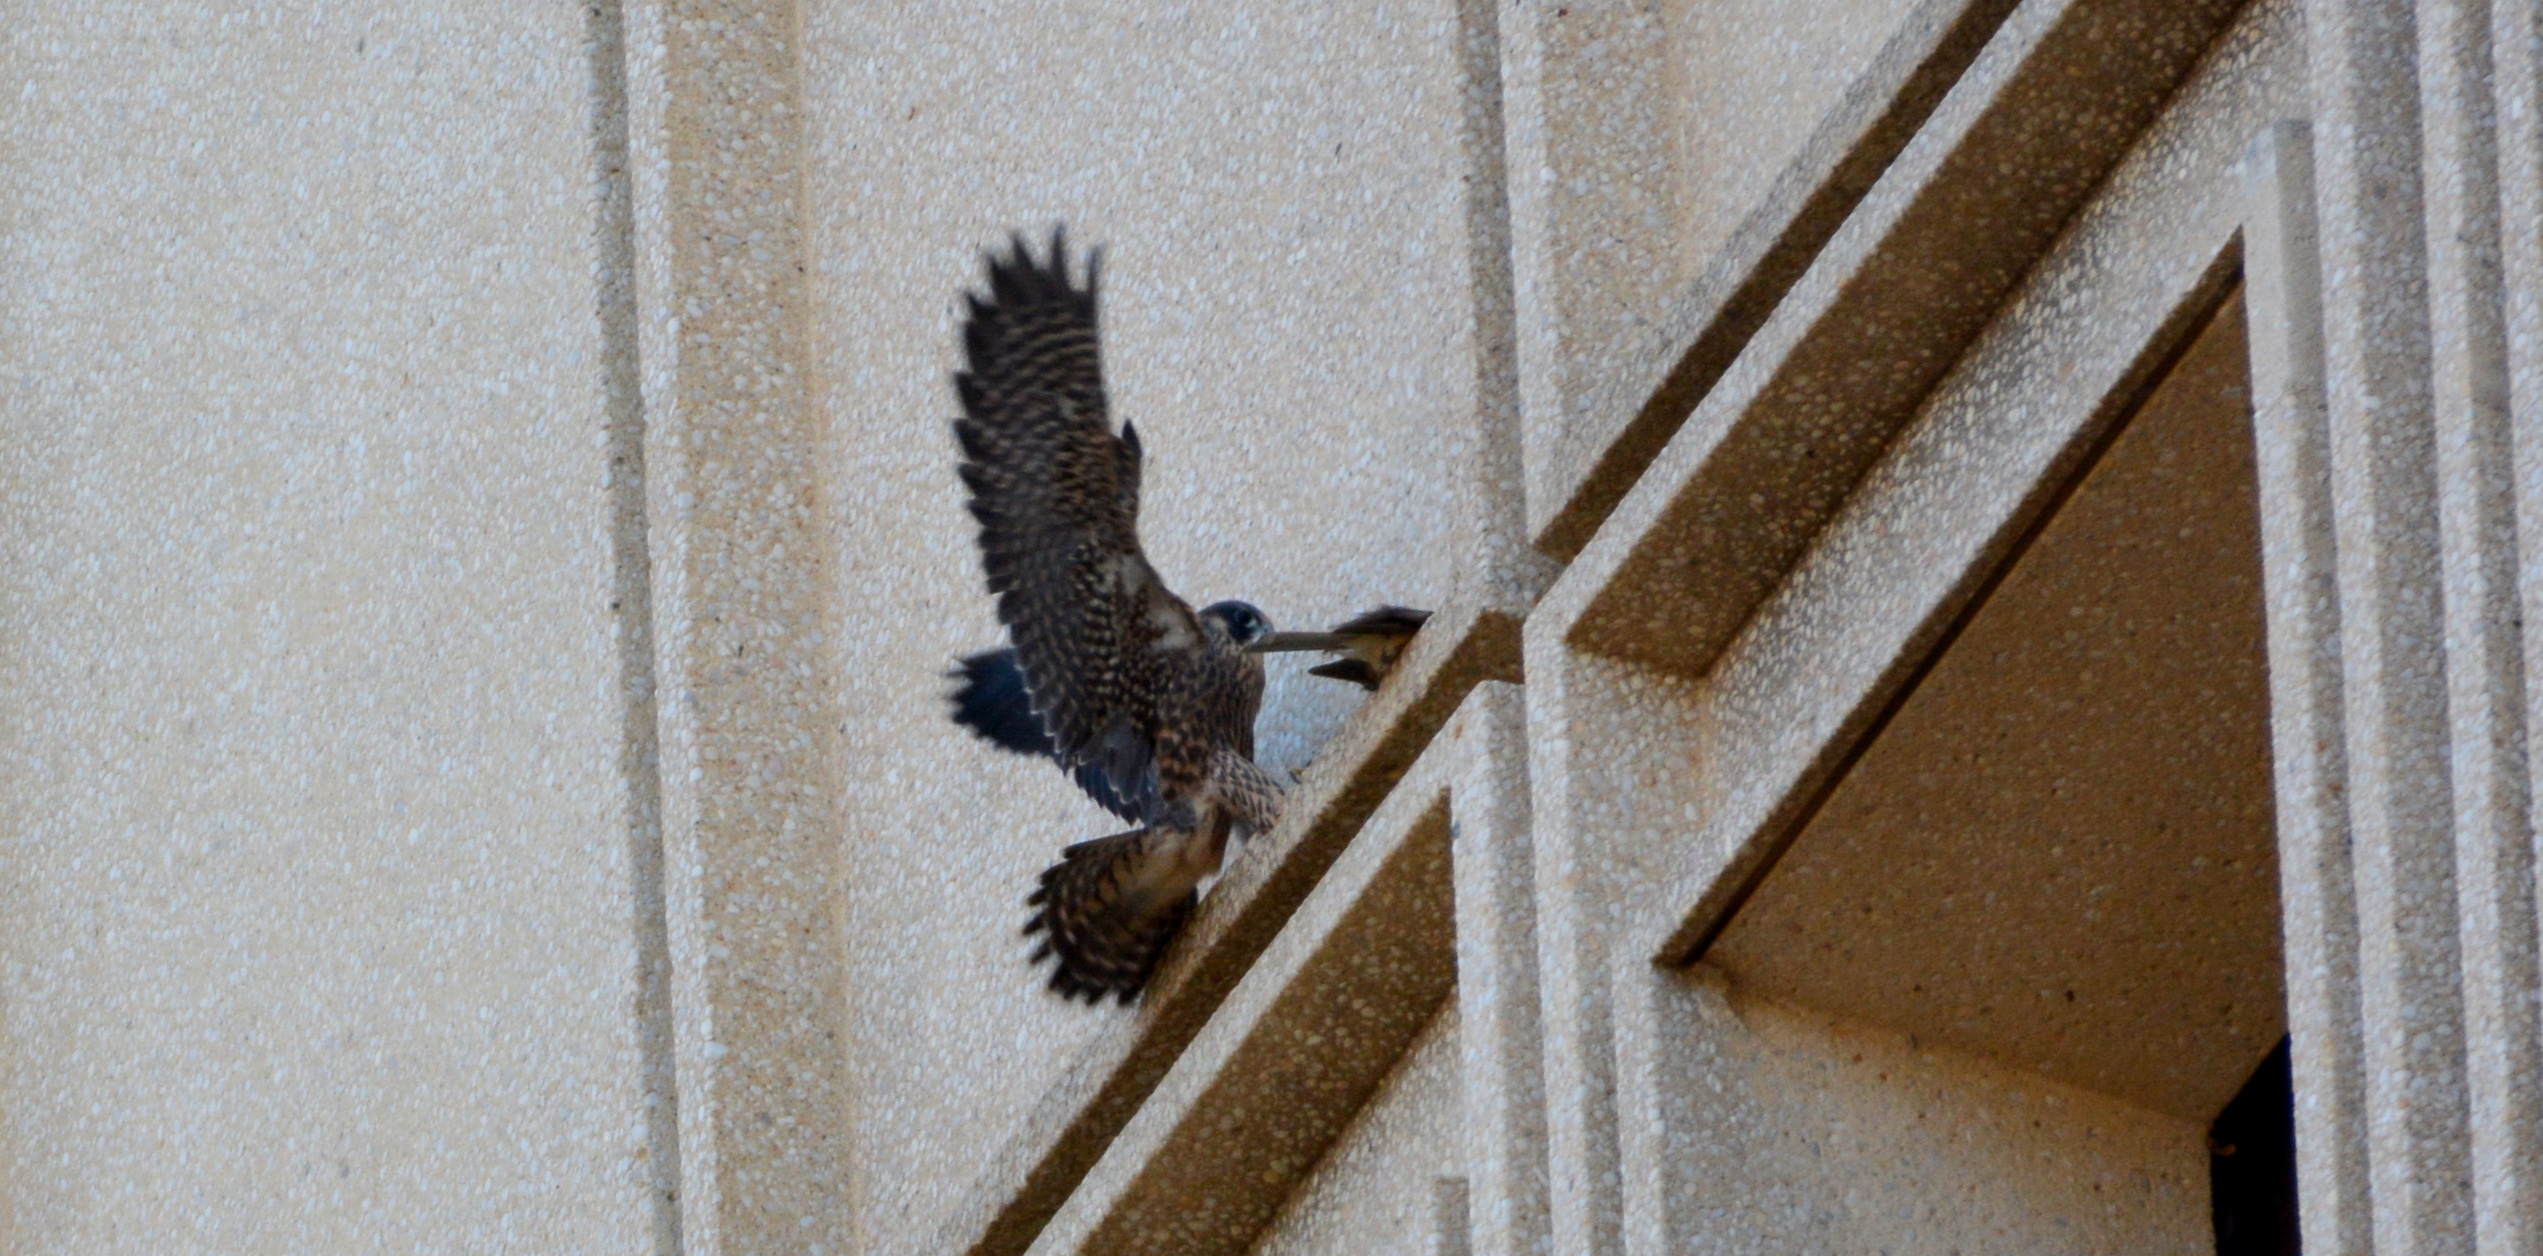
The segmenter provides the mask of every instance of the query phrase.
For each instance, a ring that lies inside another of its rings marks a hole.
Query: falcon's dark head
[[[1214,603],[1200,610],[1197,615],[1213,644],[1241,649],[1269,633],[1272,628],[1270,621],[1259,609],[1243,601],[1230,600]]]

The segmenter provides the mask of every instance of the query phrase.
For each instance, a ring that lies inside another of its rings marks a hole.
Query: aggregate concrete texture
[[[2260,559],[2242,304],[2220,311],[2001,581],[1707,953],[1744,986],[1994,1057],[2194,1122],[2212,1119],[2284,1033]]]
[[[1699,277],[1727,257],[1737,269],[1756,264],[1758,250],[1733,238],[1752,219],[1791,213],[1816,190],[1817,178],[1789,179],[1795,165],[1823,175],[1806,151],[1830,108],[1848,88],[1889,84],[1874,59],[1895,30],[1929,16],[1901,0],[1818,0],[1813,3],[1507,5],[1502,22],[1514,161],[1539,175],[1512,185],[1516,268],[1525,292],[1519,331],[1529,464],[1530,532],[1542,537],[1569,505],[1619,425],[1596,404],[1619,382],[1639,379],[1645,345]],[[1586,529],[1578,534],[1549,548],[1575,550]],[[1847,147],[1860,137],[1847,133],[1829,147]]]
[[[1917,155],[1936,131],[2021,133],[2019,117],[1981,127],[1983,94],[1961,111],[1962,83],[1818,261],[1732,370],[1538,606],[1526,625],[1530,761],[1545,1006],[1548,1130],[1559,1249],[1619,1250],[1632,1175],[1621,1159],[1644,1120],[1622,1104],[1615,1001],[1646,983],[1645,964],[1676,961],[1707,942],[1974,594],[2181,341],[2204,322],[2232,279],[2241,202],[2236,167],[2248,137],[2300,96],[2302,59],[2293,5],[2249,7],[2198,59],[2189,80],[2024,278],[1832,519],[1813,523],[1809,498],[1743,479],[1750,463],[1705,469],[1753,416],[1777,412],[1724,394],[1762,383],[1809,329],[1828,298],[1861,299],[1856,274],[1883,265],[1874,223],[1899,220],[1918,197],[1951,194],[1950,164]],[[1718,604],[1694,614],[1645,583],[1687,581],[1690,547],[1749,545],[1758,531],[1813,539],[1711,666],[1694,676],[1659,670],[1650,661],[1685,662],[1717,624],[1744,621]],[[1814,408],[1859,422],[1891,384],[1864,376],[1865,394],[1795,392]],[[1749,503],[1742,528],[1685,528],[1676,514],[1687,500]],[[1908,327],[1925,300],[1960,300],[1949,285],[1881,296],[1880,326]],[[1990,51],[1971,68],[2008,97],[2049,89],[2018,86],[2030,68]],[[2066,36],[2017,16],[1996,36],[2046,51]]]
[[[1659,1050],[1623,1066],[1623,1081],[1652,1108],[1659,1146],[1627,1159],[1649,1185],[1627,1209],[1629,1241],[1645,1251],[1915,1253],[2003,1256],[2046,1251],[2102,1255],[2211,1251],[2205,1126],[1925,1041],[1727,991],[1719,974],[1702,966],[1648,982],[1643,1006],[1626,1009],[1647,1031],[1627,1035]]]
[[[598,213],[585,15],[578,7],[430,1],[377,12],[326,6],[26,6],[0,41],[0,532],[1,850],[0,978],[11,1248],[78,1252],[650,1250],[657,1239],[638,1027],[637,808],[624,768],[605,354],[592,238]]]
[[[2253,138],[2244,162],[2247,313],[2269,639],[2273,754],[2287,997],[2302,1232],[2334,1250],[2369,1250],[2362,1029],[2358,1021],[2356,895],[2347,809],[2336,582],[2321,355],[2321,286],[2309,125],[2282,118]]]
[[[1462,1123],[1458,1049],[1461,1017],[1453,998],[1414,1042],[1307,1179],[1299,1184],[1252,1251],[1260,1256],[1353,1256],[1360,1253],[1459,1254],[1469,1249],[1463,1178],[1472,1147]]]
[[[2532,785],[2543,684],[2543,8],[2504,0],[1438,0],[1344,6],[1013,0],[880,7],[819,0],[424,1],[382,12],[151,4],[22,6],[0,37],[0,1248],[35,1251],[762,1252],[2112,1252],[2207,1250],[2206,1123],[2283,1031],[2291,1040],[2307,1248],[2411,1256],[2543,1245],[2543,1055]],[[1145,539],[1190,602],[1243,596],[1295,629],[1392,601],[1440,612],[1374,697],[1273,659],[1257,758],[1296,782],[1283,823],[1240,848],[1136,1009],[1063,1004],[1025,961],[1023,895],[1064,844],[1118,828],[1049,767],[977,744],[945,719],[946,665],[997,643],[948,434],[961,297],[989,249],[1060,225],[1104,256],[1104,349],[1114,410],[1146,438]]]
[[[2030,271],[2202,59],[2240,6],[2215,0],[2187,6],[2114,0],[2029,1],[2010,13],[1957,84],[1664,448],[1562,578],[1564,586],[1595,591],[1596,605],[1566,625],[1567,640],[1582,649],[1688,675],[1702,674],[1787,573],[2018,286],[2039,287]],[[2222,94],[2243,94],[2268,76],[2235,74],[2230,40],[2225,67],[2207,70]]]

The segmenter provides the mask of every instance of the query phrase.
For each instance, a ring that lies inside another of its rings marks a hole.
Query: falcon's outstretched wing
[[[1157,673],[1156,648],[1199,648],[1202,632],[1190,608],[1165,588],[1141,551],[1136,527],[1141,455],[1135,431],[1114,432],[1108,415],[1097,350],[1097,258],[1090,257],[1082,289],[1071,278],[1064,235],[1055,230],[1048,260],[1037,261],[1019,237],[1009,253],[988,258],[989,292],[968,295],[964,369],[954,379],[965,415],[955,425],[990,590],[1015,646],[1032,700],[1063,767],[1097,764],[1114,783],[1146,783],[1143,814],[1155,800],[1154,715],[1163,677]]]
[[[953,721],[1003,749],[1026,756],[1057,758],[1057,749],[1032,706],[1024,675],[1012,647],[963,656],[947,677],[960,682],[950,696]],[[1070,773],[1078,786],[1092,799],[1122,819],[1140,820],[1146,801],[1152,801],[1156,788],[1152,760],[1143,766],[1150,769],[1144,779],[1117,781],[1108,775],[1101,758],[1079,765]]]

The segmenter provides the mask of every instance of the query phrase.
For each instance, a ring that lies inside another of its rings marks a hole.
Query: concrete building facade
[[[1018,0],[899,7],[774,0],[214,6],[155,3],[13,9],[0,48],[0,1229],[19,1252],[1290,1253],[2278,1253],[2413,1255],[2543,1252],[2543,1005],[2533,790],[2543,655],[2543,8],[2528,0],[1407,0],[1324,7]],[[1242,844],[1136,1008],[1085,1008],[1048,995],[1017,931],[1036,872],[1112,822],[1047,765],[992,752],[945,719],[946,665],[997,640],[948,436],[959,299],[987,245],[1058,222],[1106,250],[1104,348],[1113,408],[1146,436],[1145,544],[1187,598],[1244,597],[1295,629],[1391,601],[1437,612],[1374,694],[1273,662],[1260,758],[1294,780],[1279,826]]]

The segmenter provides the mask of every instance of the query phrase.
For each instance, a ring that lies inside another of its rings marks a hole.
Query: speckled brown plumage
[[[1082,780],[1091,768],[1140,829],[1072,847],[1043,877],[1027,932],[1048,932],[1042,952],[1058,961],[1053,988],[1091,999],[1134,996],[1188,912],[1193,888],[1219,866],[1230,820],[1264,828],[1276,813],[1279,787],[1250,760],[1264,672],[1244,647],[1270,627],[1251,605],[1222,601],[1197,612],[1163,585],[1136,536],[1142,449],[1130,425],[1115,433],[1107,411],[1097,342],[1097,259],[1089,256],[1082,288],[1071,277],[1065,239],[1055,231],[1047,260],[1037,260],[1021,239],[988,259],[988,292],[967,295],[963,369],[954,378],[965,416],[954,424],[990,591],[1054,759]]]

